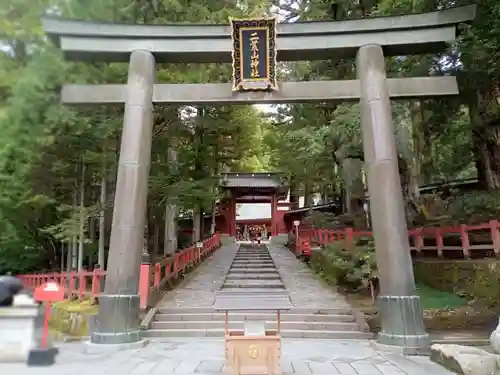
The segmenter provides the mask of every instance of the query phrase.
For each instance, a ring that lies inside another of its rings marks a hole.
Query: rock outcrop
[[[493,350],[496,354],[500,354],[500,320],[499,318],[499,322],[496,328],[492,333],[490,336],[490,344]]]
[[[431,346],[431,360],[458,374],[467,375],[500,375],[500,356],[478,348],[458,345],[444,344],[435,344]]]

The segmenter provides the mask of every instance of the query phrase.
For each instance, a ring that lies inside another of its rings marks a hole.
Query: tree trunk
[[[107,198],[107,183],[106,166],[104,162],[103,163],[101,174],[102,175],[101,179],[100,200],[99,230],[98,256],[98,264],[101,269],[105,269],[105,249],[106,231],[105,218]]]
[[[212,209],[211,220],[210,233],[212,236],[215,232],[216,226],[216,218],[217,204],[214,202]]]
[[[78,251],[78,269],[79,271],[83,269],[84,245],[84,231],[85,209],[84,203],[85,185],[85,165],[82,160],[81,176],[80,183],[80,192],[79,190],[80,197],[79,218]]]
[[[61,256],[60,260],[61,262],[60,269],[61,267],[61,272],[64,272],[65,268],[65,247],[66,247],[64,242],[61,242]]]
[[[411,225],[417,224],[418,218],[423,211],[420,202],[420,192],[419,187],[423,182],[423,177],[421,172],[424,167],[425,163],[429,161],[428,155],[432,154],[431,149],[432,145],[428,144],[427,140],[425,125],[428,121],[425,105],[424,101],[414,101],[410,103],[409,109],[411,124],[399,123],[396,128],[398,152],[399,157],[398,164],[401,182],[401,187],[405,205],[405,211],[407,223]]]
[[[174,197],[167,197],[166,201],[165,216],[165,226],[164,249],[164,255],[176,253],[175,252],[178,246],[177,233],[177,206]],[[177,164],[177,153],[173,145],[171,145],[168,150],[168,158],[169,168],[171,172],[176,172],[178,167]]]
[[[71,250],[71,270],[74,271],[77,269],[78,263],[78,237],[76,233],[74,233],[72,237]],[[73,210],[76,220],[76,214],[78,211],[78,191],[76,187],[77,186],[75,186],[73,194]]]
[[[291,209],[294,209],[299,208],[299,197],[297,180],[294,174],[293,173],[290,177],[290,195],[289,200],[291,204]]]
[[[425,140],[427,139],[422,128],[422,122],[426,120],[424,106],[421,100],[412,102],[410,107],[411,129],[411,135],[407,130],[404,135],[406,143],[404,153],[409,165],[409,191],[416,199],[420,199],[420,192],[419,187],[424,184],[422,172],[422,169],[425,163],[425,150],[428,149],[430,150],[432,146]],[[410,140],[413,140],[413,146],[410,145]],[[402,129],[402,126],[397,127]]]
[[[205,213],[203,208],[204,207],[200,205],[200,214],[199,218],[200,222],[199,226],[200,226],[199,234],[199,238],[198,241],[202,241],[204,237],[205,229],[205,220],[204,222]]]
[[[205,178],[205,172],[203,159],[203,137],[204,139],[203,117],[206,115],[205,108],[201,107],[198,110],[198,116],[197,120],[195,137],[196,143],[196,153],[194,163],[194,176],[193,176],[195,180]],[[202,231],[202,223],[203,215],[201,202],[198,198],[193,211],[193,223],[192,242],[195,243],[201,240]]]
[[[89,230],[90,241],[93,245],[96,243],[97,233],[96,234],[97,229],[96,225],[96,221],[94,217],[90,217],[88,220]],[[89,252],[87,257],[88,261],[88,265],[89,269],[93,269],[94,260],[94,256],[93,252]]]
[[[66,244],[66,271],[69,272],[72,270],[72,241],[68,241]]]
[[[193,210],[193,215],[192,220],[193,224],[192,239],[193,244],[194,244],[199,241],[200,241],[201,235],[201,208],[200,204],[197,204],[195,208]]]
[[[177,226],[176,224],[177,208],[175,204],[166,204],[165,221],[165,227],[164,250],[164,255],[173,254],[176,250],[178,246],[177,243]]]
[[[345,158],[342,162],[342,168],[345,193],[345,202],[346,212],[351,215],[358,215],[362,214],[364,218],[364,212],[363,205],[365,192],[362,171],[362,161],[359,159]]]
[[[310,207],[313,205],[312,186],[310,182],[305,182],[304,185],[304,207]]]
[[[500,188],[500,120],[494,121],[487,123],[481,113],[486,112],[484,105],[485,101],[477,91],[474,100],[469,103],[469,114],[472,127],[473,151],[475,158],[479,182],[487,189],[491,191],[496,190]]]
[[[159,253],[160,246],[159,242],[160,232],[160,228],[157,221],[155,220],[154,224],[153,222],[154,227],[154,231],[153,248],[153,253],[156,257]],[[161,223],[161,219],[157,219],[160,221]]]

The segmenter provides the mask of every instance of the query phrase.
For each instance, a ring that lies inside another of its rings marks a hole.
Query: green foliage
[[[471,225],[484,223],[490,220],[494,220],[498,219],[500,211],[500,195],[497,191],[487,192],[478,190],[462,193],[456,192],[450,196],[445,198],[441,198],[435,195],[425,196],[425,200],[429,202],[425,204],[428,208],[429,216],[427,220],[422,221],[421,225],[426,226],[434,226],[438,225],[447,226],[456,226],[462,224],[469,224]]]
[[[417,284],[416,287],[417,294],[419,295],[423,310],[438,309],[453,309],[465,306],[467,306],[467,300],[453,293],[442,291],[435,289],[423,284]]]
[[[39,20],[41,14],[50,10],[68,18],[114,22],[160,24],[173,22],[188,23],[227,23],[228,17],[249,17],[269,14],[271,4],[280,8],[285,18],[304,20],[344,19],[425,11],[460,4],[455,1],[405,0],[381,0],[366,2],[338,1],[338,12],[332,15],[330,2],[280,2],[264,0],[228,1],[157,0],[153,1],[107,0],[32,1],[18,0],[0,9],[0,31],[3,47],[0,53],[0,123],[2,130],[0,145],[0,227],[4,229],[0,241],[0,257],[5,267],[13,270],[58,267],[61,241],[72,241],[78,236],[83,219],[84,237],[89,249],[96,245],[91,229],[100,213],[100,190],[104,180],[110,188],[103,204],[109,233],[123,113],[121,109],[99,107],[74,109],[62,106],[58,99],[62,83],[123,83],[126,76],[126,64],[72,63],[64,61],[59,51],[44,38]],[[221,196],[217,190],[218,176],[224,171],[280,171],[285,173],[295,193],[302,191],[308,198],[314,191],[331,198],[341,196],[344,188],[342,162],[347,158],[363,159],[359,108],[358,104],[319,103],[276,106],[276,113],[266,117],[253,106],[179,106],[165,105],[155,107],[154,132],[148,198],[148,227],[162,228],[166,200],[178,204],[182,213],[190,214],[198,206],[208,213]],[[478,3],[478,16],[470,27],[463,27],[464,33],[457,44],[444,54],[387,59],[390,77],[458,74],[462,95],[458,100],[415,100],[393,104],[403,187],[440,180],[474,176],[476,165],[482,165],[491,178],[479,173],[480,179],[492,181],[499,170],[500,156],[495,154],[500,145],[494,129],[483,125],[498,113],[498,80],[500,76],[500,2],[486,0]],[[282,80],[354,79],[355,61],[334,57],[327,61],[283,63],[278,71]],[[214,82],[231,80],[230,64],[157,64],[158,82]],[[464,198],[448,204],[452,218],[484,211],[487,218],[496,216],[497,198]],[[168,158],[168,149],[176,149],[178,162],[174,165]],[[345,261],[338,253],[336,260],[356,264],[355,257]],[[350,275],[344,278],[364,280],[363,276]],[[22,265],[15,265],[15,259],[22,259]],[[84,208],[77,207],[82,197]]]
[[[48,10],[55,11],[63,17],[111,22],[144,23],[160,24],[169,22],[216,23],[227,22],[229,16],[239,17],[264,14],[269,5],[265,0],[251,0],[226,5],[218,1],[156,1],[102,0],[39,1],[35,5],[23,0],[1,10],[0,32],[4,47],[0,53],[0,125],[3,129],[0,144],[0,226],[9,229],[0,240],[2,267],[13,272],[59,267],[62,243],[73,243],[82,236],[87,256],[96,251],[98,234],[94,232],[101,209],[100,192],[103,180],[107,181],[108,189],[104,204],[106,224],[105,238],[109,236],[123,113],[122,109],[109,107],[70,108],[60,105],[59,92],[63,83],[124,83],[127,71],[126,64],[72,63],[65,61],[50,41],[43,38],[40,16]],[[261,139],[266,123],[259,111],[251,106],[206,106],[200,107],[164,105],[155,108],[154,131],[148,202],[148,225],[154,231],[164,227],[163,220],[166,201],[176,203],[182,213],[190,213],[198,206],[209,213],[219,196],[217,188],[219,174],[226,169],[238,171],[268,170]],[[158,80],[162,82],[216,82],[222,77],[230,77],[230,64],[171,64],[165,66],[158,64]],[[177,165],[168,160],[168,148],[177,150]],[[79,232],[83,223],[83,237]],[[83,207],[78,206],[83,198]],[[16,259],[23,264],[16,265]]]
[[[500,300],[500,290],[497,286],[500,281],[500,263],[495,260],[484,261],[482,260],[471,260],[462,262],[450,261],[419,261],[414,263],[414,272],[417,283],[422,284],[437,290],[447,292],[474,302],[476,305],[488,306],[491,308],[497,308]]]
[[[464,218],[467,218],[467,222],[476,224],[483,223],[489,220],[498,219],[500,211],[500,194],[497,192],[490,193],[484,192],[471,192],[458,196],[451,200],[448,209],[448,214],[453,221],[457,223],[464,223]]]
[[[371,239],[361,239],[355,243],[344,241],[333,242],[324,249],[324,256],[321,261],[328,263],[322,268],[329,271],[323,273],[327,280],[337,285],[344,287],[348,290],[355,291],[368,288],[371,280],[377,276],[377,272],[374,245]]]

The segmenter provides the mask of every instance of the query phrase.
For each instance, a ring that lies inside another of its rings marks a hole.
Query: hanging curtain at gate
[[[264,91],[277,90],[276,75],[276,18],[257,19],[230,19],[231,24],[233,48],[233,91]]]

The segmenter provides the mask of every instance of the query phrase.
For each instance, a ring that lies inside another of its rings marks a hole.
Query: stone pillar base
[[[136,342],[123,343],[119,344],[96,344],[90,341],[85,342],[84,352],[87,354],[98,354],[107,353],[112,354],[123,350],[140,349],[144,347],[149,344],[149,340],[144,339]]]
[[[120,344],[129,344],[141,341],[139,322],[139,295],[104,295],[99,296],[99,312],[96,332],[93,332],[91,342],[94,344],[109,344],[113,345]]]
[[[379,296],[377,303],[382,321],[382,329],[378,336],[378,343],[383,346],[399,348],[405,355],[416,355],[428,353],[430,343],[428,335],[425,330],[419,296],[415,295],[409,296]]]

